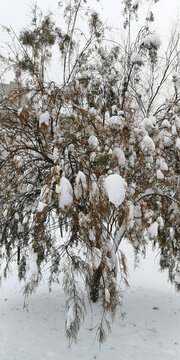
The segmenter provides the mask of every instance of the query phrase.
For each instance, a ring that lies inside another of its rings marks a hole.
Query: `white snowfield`
[[[52,292],[48,293],[45,272],[43,281],[37,292],[28,299],[29,312],[23,309],[23,297],[21,293],[22,284],[17,284],[17,279],[14,272],[2,286],[0,293],[0,360],[74,360],[79,359],[96,360],[180,360],[180,296],[167,281],[167,274],[158,272],[157,267],[158,258],[149,248],[146,260],[142,260],[139,267],[134,272],[131,246],[122,244],[122,249],[128,254],[130,279],[129,277],[130,287],[124,294],[124,304],[122,311],[124,318],[118,313],[112,327],[112,331],[104,344],[100,348],[95,339],[96,327],[99,317],[98,304],[90,304],[87,300],[87,316],[78,337],[78,344],[69,348],[65,337],[64,324],[66,316],[65,301],[63,293],[59,286],[55,286]]]

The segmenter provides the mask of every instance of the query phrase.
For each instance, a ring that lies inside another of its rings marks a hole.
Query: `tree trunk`
[[[91,286],[90,297],[93,302],[96,302],[98,300],[99,296],[99,291],[100,281],[102,274],[102,269],[101,264],[95,271],[94,269],[92,280]]]

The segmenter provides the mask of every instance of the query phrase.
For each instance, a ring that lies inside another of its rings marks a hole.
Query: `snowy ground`
[[[100,347],[94,340],[95,333],[91,330],[96,324],[98,307],[93,305],[93,315],[89,308],[88,315],[80,333],[78,345],[74,345],[69,350],[64,332],[65,310],[63,293],[57,285],[52,293],[48,293],[45,281],[40,287],[36,293],[28,300],[29,312],[23,311],[23,298],[20,291],[21,287],[17,284],[15,275],[10,277],[0,290],[0,360],[44,360],[48,359],[59,360],[93,359],[104,360],[174,360],[180,360],[180,294],[175,293],[174,289],[166,280],[166,274],[157,272],[157,260],[149,249],[146,260],[141,261],[140,267],[134,271],[133,266],[130,270],[130,287],[124,295],[124,305],[122,310],[125,315],[123,322],[118,314],[112,327],[112,331],[104,345]],[[132,263],[132,253],[130,247],[126,247],[130,263]]]

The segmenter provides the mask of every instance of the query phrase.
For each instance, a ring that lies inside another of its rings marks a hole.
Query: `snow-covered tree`
[[[19,38],[14,33],[14,56],[8,59],[15,72],[17,88],[1,99],[0,107],[0,181],[1,185],[0,200],[0,223],[1,227],[0,248],[3,274],[5,278],[12,262],[17,257],[19,280],[25,280],[25,295],[32,293],[40,282],[44,267],[49,267],[49,288],[54,281],[62,281],[67,300],[66,334],[70,340],[76,339],[85,311],[85,295],[95,302],[100,298],[102,315],[97,330],[98,339],[103,342],[109,324],[107,314],[114,315],[121,300],[120,277],[128,285],[126,258],[120,248],[121,239],[131,242],[137,259],[144,252],[149,241],[160,249],[160,269],[168,268],[170,280],[180,289],[180,229],[179,220],[180,169],[179,165],[180,145],[180,120],[178,50],[178,38],[174,35],[166,52],[163,68],[159,63],[158,52],[160,45],[159,37],[150,30],[154,15],[149,12],[145,27],[139,31],[136,40],[131,42],[130,30],[131,22],[137,12],[139,1],[124,1],[125,31],[127,31],[126,46],[117,43],[110,47],[107,46],[106,33],[97,13],[91,10],[86,14],[88,27],[80,43],[78,22],[82,6],[86,4],[86,0],[69,3],[65,6],[66,32],[56,26],[51,15],[38,15],[38,9],[34,9],[31,26],[21,32]],[[62,85],[48,80],[48,64],[51,59],[52,48],[57,43],[61,58],[60,66]],[[172,92],[164,102],[163,87],[166,83]]]

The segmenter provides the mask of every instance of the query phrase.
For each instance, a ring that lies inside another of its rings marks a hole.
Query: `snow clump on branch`
[[[157,50],[160,47],[161,43],[159,36],[154,34],[150,34],[146,36],[143,41],[143,45],[149,49],[152,47],[156,48]]]
[[[104,181],[105,190],[106,190],[109,200],[115,207],[119,207],[123,202],[125,198],[126,189],[127,185],[126,181],[119,175],[117,174],[112,174],[108,176],[107,176]]]

